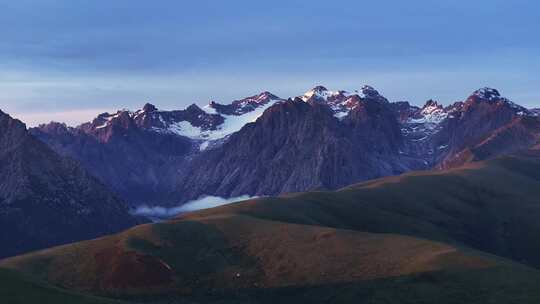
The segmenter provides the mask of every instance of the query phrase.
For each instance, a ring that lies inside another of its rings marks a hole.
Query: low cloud
[[[151,206],[143,205],[138,207],[132,211],[132,214],[140,216],[144,216],[156,221],[157,221],[173,217],[179,214],[183,213],[212,208],[232,203],[255,198],[247,195],[230,198],[225,198],[213,196],[208,196],[195,200],[190,201],[180,206],[174,207]]]

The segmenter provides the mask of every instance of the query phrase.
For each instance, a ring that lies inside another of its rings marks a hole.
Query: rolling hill
[[[470,164],[464,167],[442,171],[418,172],[361,183],[333,192],[309,192],[273,198],[263,198],[187,214],[163,223],[141,225],[119,234],[49,249],[4,260],[0,265],[75,292],[138,301],[177,303],[273,303],[277,302],[302,303],[358,303],[537,303],[540,299],[540,246],[536,240],[540,235],[540,151],[533,150],[519,154]]]

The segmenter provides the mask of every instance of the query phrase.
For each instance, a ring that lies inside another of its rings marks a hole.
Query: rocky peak
[[[108,125],[119,128],[124,129],[130,129],[134,127],[135,123],[133,117],[133,113],[132,113],[128,111],[119,111],[118,113],[111,117],[108,121]]]
[[[275,101],[281,101],[281,99],[275,95],[265,90],[264,92],[251,96],[242,99],[236,100],[229,104],[222,104],[212,101],[211,101],[209,105],[205,107],[206,111],[211,114],[219,114],[235,116],[239,116],[259,110],[264,109]]]
[[[17,119],[12,118],[11,116],[4,112],[0,110],[0,122],[2,129],[9,128],[26,129],[26,125],[24,123]]]
[[[333,95],[337,92],[333,92],[329,91],[325,86],[319,85],[304,93],[304,95],[300,98],[305,101],[309,101],[314,99],[318,100],[322,100],[326,101],[329,96]]]
[[[448,111],[440,104],[436,100],[429,99],[422,108],[418,109],[414,112],[412,114],[408,120],[406,120],[406,123],[416,125],[416,128],[431,132],[437,130],[440,123],[444,121],[448,116]]]
[[[432,114],[435,112],[444,112],[444,107],[436,101],[429,99],[422,108],[421,111],[421,113],[425,115]]]
[[[367,85],[365,85],[360,88],[361,97],[365,98],[374,97],[380,96],[379,92],[371,86]]]
[[[324,92],[329,90],[325,87],[321,85],[318,85],[316,86],[312,89],[309,91],[312,91],[318,93]]]
[[[23,139],[27,137],[27,132],[26,125],[19,120],[13,118],[9,115],[5,113],[0,110],[0,152],[5,149],[8,149],[14,146],[23,141]]]
[[[146,103],[143,108],[143,111],[146,112],[154,112],[158,110],[153,104],[147,103]]]
[[[466,103],[477,103],[481,102],[496,103],[505,103],[514,106],[515,104],[506,98],[501,96],[498,90],[491,88],[485,87],[477,90],[472,93],[467,99]]]
[[[187,113],[188,112],[195,113],[200,113],[204,112],[199,106],[194,103],[192,104],[186,108]]]
[[[232,104],[240,108],[249,107],[256,107],[260,105],[263,105],[272,100],[277,100],[280,98],[275,95],[267,91],[262,92],[262,93],[248,97],[238,100],[233,101]]]
[[[501,99],[501,96],[498,90],[491,88],[485,87],[479,89],[475,91],[472,95],[484,100],[493,101]]]
[[[436,101],[432,99],[428,99],[430,100],[427,100],[423,107],[423,108],[432,107],[442,108],[442,105],[441,105]]]
[[[259,94],[257,99],[279,99],[279,97],[275,95],[270,92],[266,91],[265,91],[260,94]]]
[[[359,96],[363,99],[369,99],[385,103],[388,103],[388,100],[379,93],[376,89],[371,86],[367,85],[363,85],[359,92]]]
[[[42,124],[38,126],[39,127],[37,128],[43,132],[50,134],[58,134],[56,135],[69,133],[69,128],[65,123],[55,122],[53,121],[47,124]]]
[[[356,109],[361,103],[369,101],[388,103],[388,100],[379,94],[379,92],[372,87],[366,85],[361,88],[360,91],[356,90],[352,93],[342,90],[332,91],[323,86],[317,86],[310,90],[300,97],[303,101],[314,104],[315,103],[319,103],[326,104],[333,111],[336,118],[341,119],[347,116],[351,110]]]
[[[476,107],[476,105],[481,104],[486,104],[487,107],[495,107],[508,109],[514,112],[514,114],[522,116],[525,115],[534,115],[529,110],[521,106],[516,104],[510,100],[504,97],[502,97],[498,90],[491,88],[486,87],[477,90],[472,93],[467,99],[463,108],[464,111],[466,111]]]

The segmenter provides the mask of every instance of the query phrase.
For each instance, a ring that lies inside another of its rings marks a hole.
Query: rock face
[[[154,132],[138,127],[131,116],[121,114],[108,125],[102,128],[88,125],[84,125],[78,128],[71,128],[54,122],[31,131],[34,135],[46,143],[59,153],[77,160],[95,176],[108,185],[130,203],[135,204],[144,204],[150,202],[158,202],[164,199],[178,181],[179,171],[185,166],[186,158],[194,144],[187,138],[168,133]]]
[[[149,204],[175,204],[183,200],[182,195],[171,195],[182,181],[185,171],[194,156],[200,154],[202,150],[221,144],[229,135],[241,129],[245,124],[254,120],[262,114],[264,110],[282,100],[268,92],[263,93],[235,101],[227,105],[211,102],[204,110],[193,104],[184,110],[168,111],[160,111],[154,105],[146,104],[143,109],[133,112],[122,110],[114,114],[104,113],[100,115],[93,121],[74,128],[54,122],[31,129],[31,133],[61,154],[77,160],[94,175],[113,189],[132,205]]]
[[[448,152],[441,155],[438,167],[449,167],[456,166],[468,161],[484,159],[481,155],[497,156],[505,151],[510,152],[525,148],[522,144],[514,144],[504,147],[488,147],[486,140],[492,142],[496,136],[500,142],[502,135],[516,129],[517,125],[522,125],[521,133],[531,133],[530,136],[534,137],[537,130],[534,121],[538,121],[538,117],[524,108],[501,96],[497,90],[486,88],[475,91],[463,104],[456,106],[449,118],[445,123],[446,133],[449,148]],[[473,151],[482,146],[486,151],[475,156]],[[517,138],[518,141],[530,141],[526,138]],[[508,129],[504,133],[503,129]]]
[[[202,154],[194,160],[178,191],[188,199],[196,198],[202,194],[232,197],[242,194],[257,195],[272,195],[281,193],[302,191],[302,189],[334,189],[356,181],[397,174],[423,167],[423,163],[399,154],[399,149],[403,144],[398,122],[388,104],[373,98],[347,97],[349,104],[355,103],[348,115],[341,120],[336,117],[332,108],[315,100],[304,101],[298,98],[281,103],[269,109],[256,122],[245,127],[221,146]]]
[[[141,222],[129,215],[127,206],[104,185],[85,171],[75,162],[60,156],[28,133],[24,124],[0,111],[0,179],[0,240],[5,246],[0,247],[0,257],[10,256],[23,252],[113,233]]]
[[[32,133],[62,154],[75,158],[105,183],[110,185],[132,204],[177,204],[206,195],[229,197],[244,195],[268,195],[316,189],[335,189],[352,183],[413,170],[455,167],[467,162],[485,159],[527,148],[539,142],[538,111],[526,109],[501,96],[497,90],[488,88],[478,89],[463,101],[446,107],[433,100],[427,101],[423,107],[414,106],[404,101],[391,103],[372,86],[364,86],[353,92],[328,90],[325,86],[317,86],[296,98],[285,100],[266,92],[224,104],[213,102],[202,108],[192,105],[184,110],[162,112],[149,103],[137,112],[120,111],[115,114],[102,114],[92,122],[73,128],[54,123],[33,129]]]

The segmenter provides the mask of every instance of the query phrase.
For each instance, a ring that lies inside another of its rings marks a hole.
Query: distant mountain
[[[195,104],[191,105],[184,110],[161,111],[151,104],[147,104],[140,110],[133,112],[126,110],[119,111],[114,114],[105,113],[98,116],[93,122],[84,124],[76,128],[99,139],[100,142],[108,142],[117,128],[128,129],[136,128],[162,134],[172,134],[189,138],[200,144],[200,150],[204,150],[208,142],[220,140],[239,130],[246,124],[253,121],[263,113],[269,107],[282,100],[267,91],[262,93],[239,100],[226,105],[215,102],[211,102],[202,109]]]
[[[537,115],[501,96],[497,90],[486,88],[476,91],[464,101],[445,107],[430,99],[421,109],[406,102],[391,103],[370,86],[364,86],[359,92],[331,91],[322,86],[317,86],[300,97],[274,106],[253,124],[247,126],[230,137],[227,142],[194,158],[177,191],[187,199],[193,199],[203,194],[229,197],[243,195],[274,195],[282,193],[303,191],[307,189],[335,189],[355,182],[422,169],[455,167],[471,161],[482,160],[528,148],[540,141],[540,121]]]
[[[400,154],[399,150],[403,143],[398,123],[388,103],[376,93],[363,98],[358,95],[347,96],[344,92],[330,93],[318,87],[304,95],[304,99],[299,98],[278,104],[266,111],[255,123],[248,125],[233,135],[222,145],[198,156],[193,161],[182,183],[179,184],[178,192],[191,199],[203,194],[208,194],[228,197],[240,194],[259,195],[273,195],[281,193],[302,191],[308,189],[334,189],[357,181],[398,174],[411,170],[425,168],[423,162]]]
[[[77,160],[94,175],[110,186],[133,205],[144,204],[178,203],[182,198],[170,196],[177,184],[182,182],[181,178],[191,159],[206,149],[222,143],[230,135],[239,130],[246,124],[257,119],[267,108],[282,100],[267,91],[263,93],[233,102],[227,105],[211,102],[204,110],[193,104],[184,110],[170,111],[160,111],[153,105],[147,104],[140,110],[133,112],[124,109],[114,114],[103,113],[91,122],[74,128],[54,122],[31,129],[31,133],[59,153]]]
[[[109,237],[63,246],[2,261],[0,265],[69,290],[128,300],[132,302],[205,303],[480,303],[538,303],[540,299],[540,247],[537,241],[540,231],[540,151],[532,150],[525,153],[469,164],[463,168],[438,171],[415,172],[354,185],[334,192],[314,192],[258,199],[183,215],[173,220],[156,224],[139,226]]]
[[[535,138],[538,130],[537,125],[539,121],[538,116],[524,108],[501,96],[496,89],[483,88],[475,92],[462,104],[455,106],[446,123],[449,150],[439,162],[440,166],[446,167],[459,165],[468,161],[484,159],[505,153],[517,151],[535,144],[536,140],[528,138],[517,138],[520,143],[506,142],[510,144],[499,147],[492,146],[489,150],[467,159],[463,159],[463,155],[482,146],[487,149],[486,141],[493,141],[494,137],[501,138],[501,128],[511,130],[511,125],[522,124],[524,133],[528,133]]]
[[[343,90],[332,91],[323,86],[317,86],[300,96],[286,100],[265,92],[226,104],[211,102],[203,108],[193,104],[184,110],[162,111],[150,104],[135,112],[124,110],[113,114],[103,113],[93,121],[74,128],[55,123],[34,128],[31,132],[58,152],[78,160],[92,173],[114,189],[132,204],[175,205],[206,195],[227,197],[245,195],[271,195],[315,189],[335,189],[360,181],[416,170],[436,168],[448,168],[525,149],[538,143],[538,112],[520,106],[505,98],[495,89],[483,88],[476,91],[463,101],[445,107],[434,100],[428,100],[422,108],[404,101],[391,102],[370,85],[351,92]]]
[[[129,215],[127,206],[104,185],[85,171],[74,161],[60,156],[43,143],[28,133],[25,124],[0,111],[0,184],[0,241],[3,245],[0,249],[0,258],[28,251],[113,233],[141,222]]]

